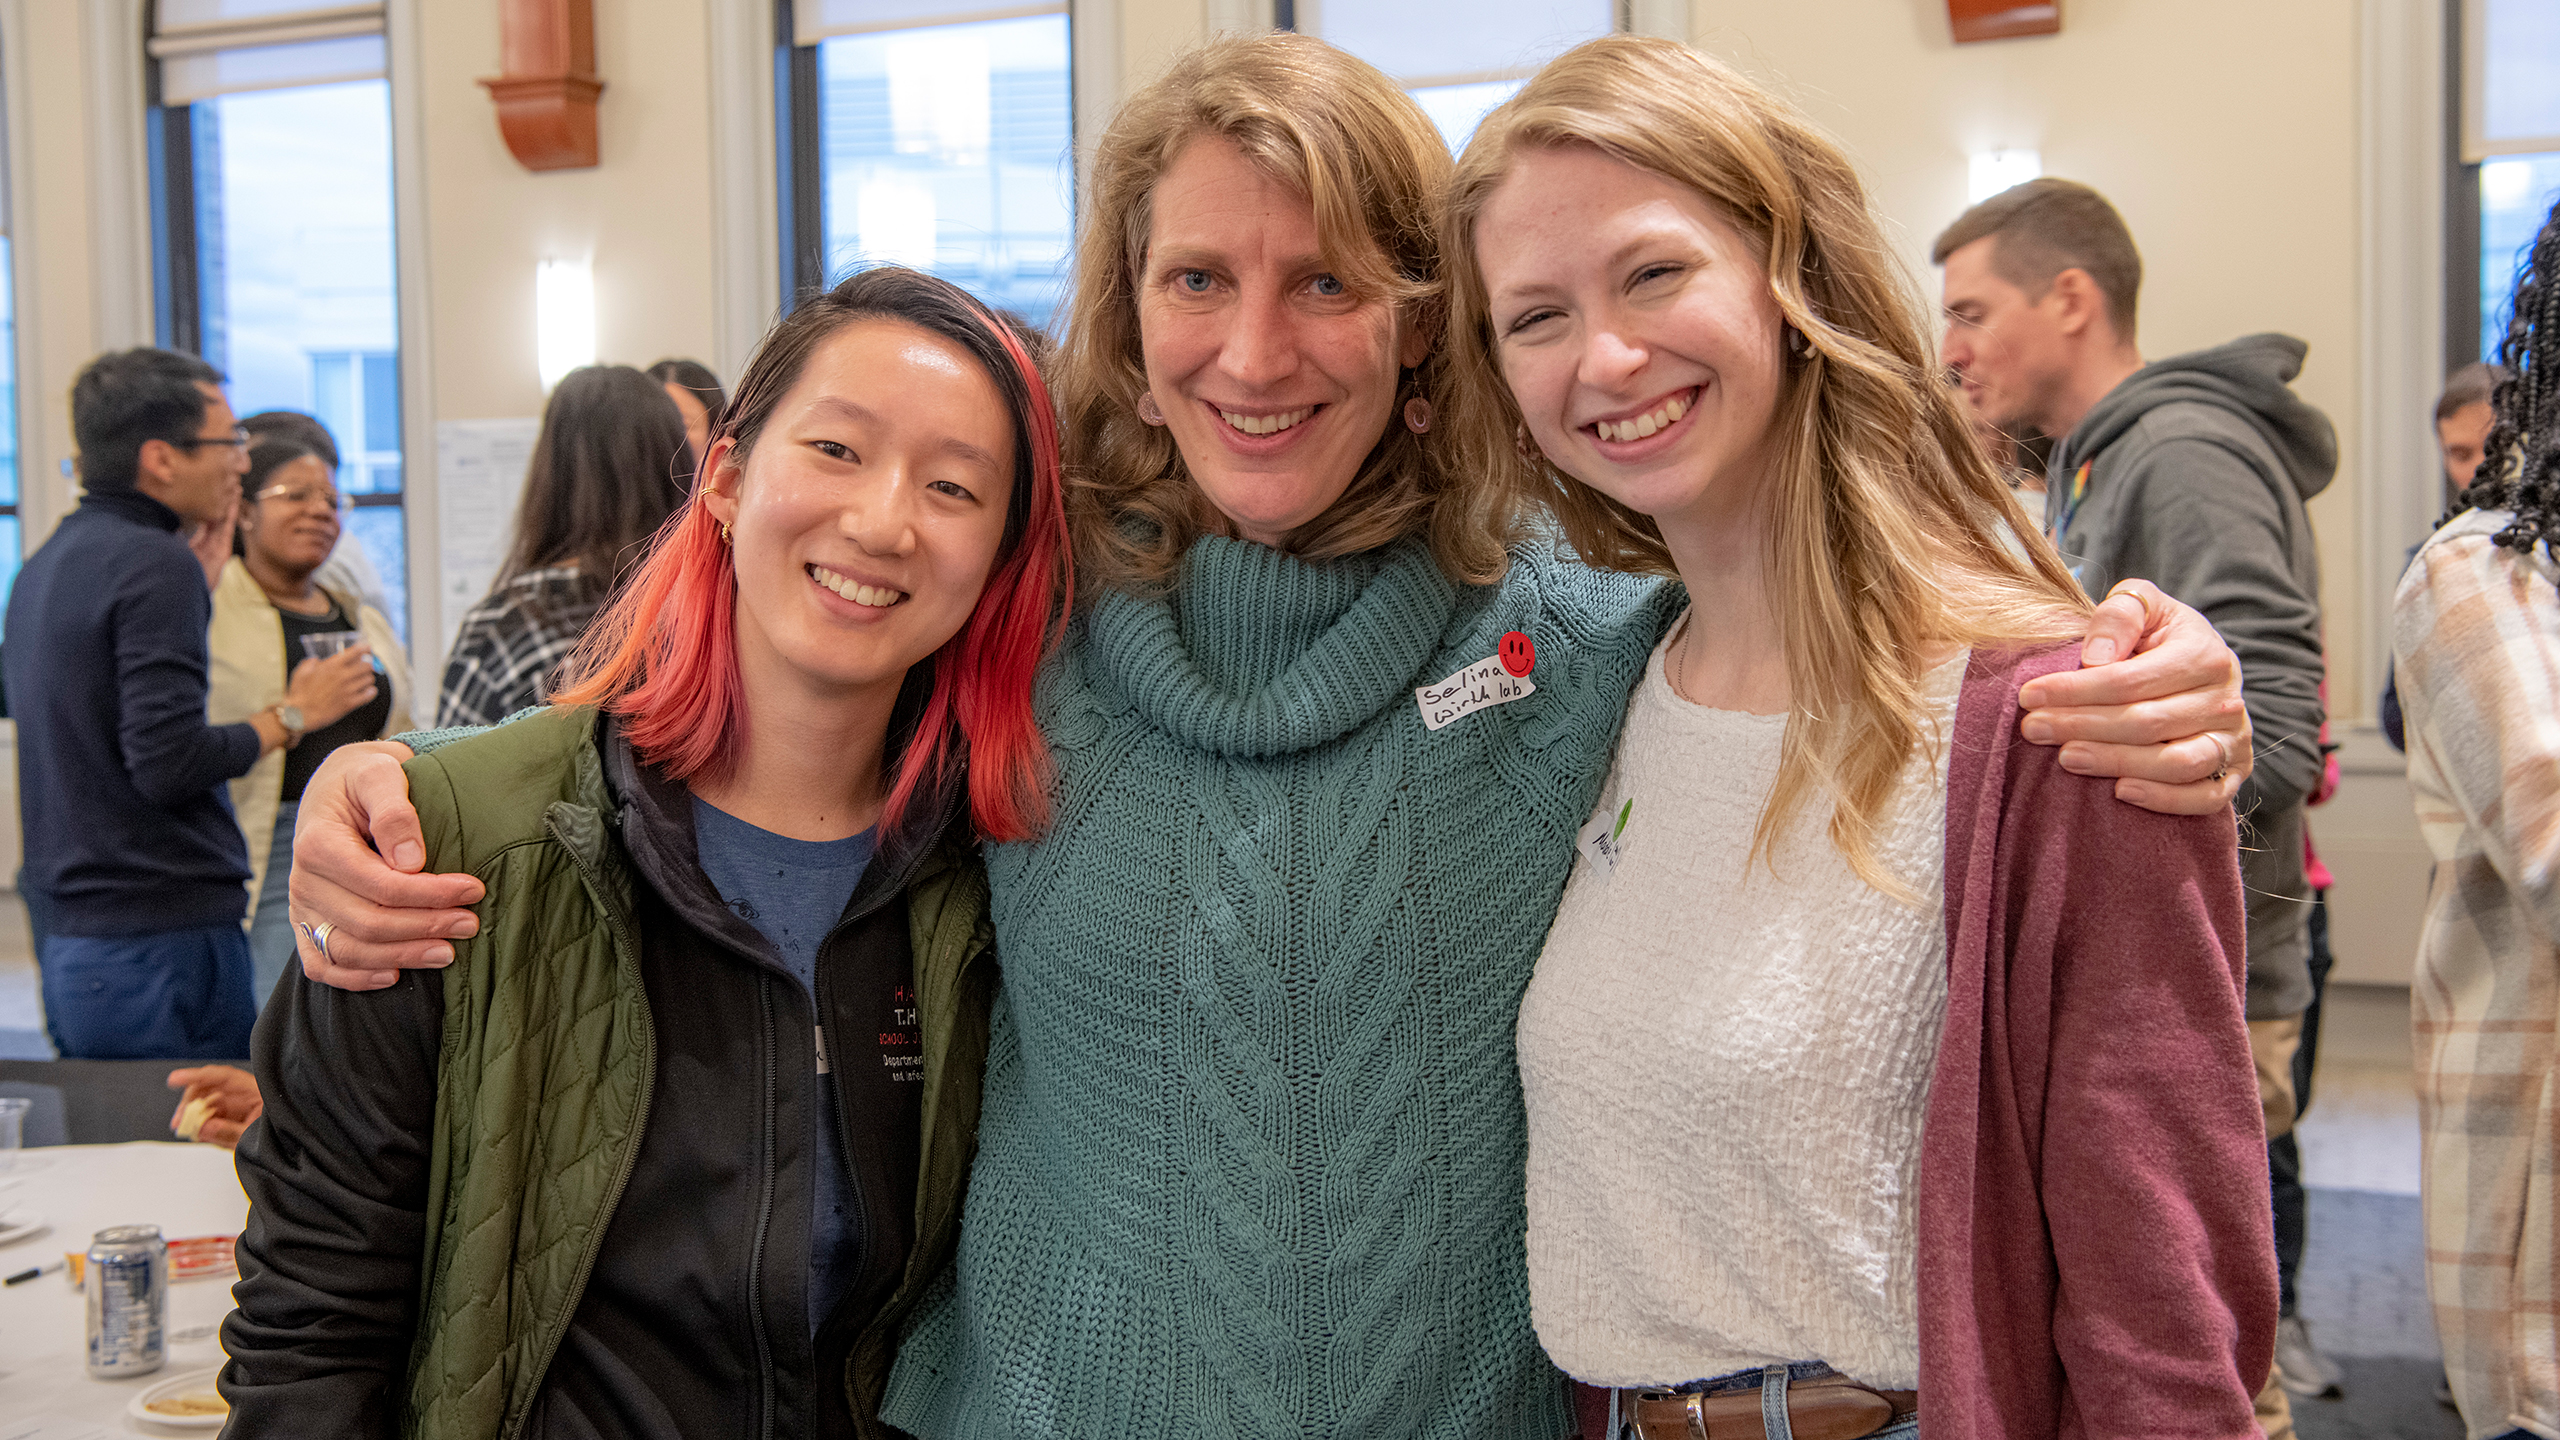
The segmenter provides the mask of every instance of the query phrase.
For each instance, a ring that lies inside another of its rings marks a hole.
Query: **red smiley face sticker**
[[[1506,633],[1499,642],[1497,655],[1508,674],[1514,677],[1527,677],[1535,665],[1535,645],[1529,636],[1522,632],[1515,630]]]

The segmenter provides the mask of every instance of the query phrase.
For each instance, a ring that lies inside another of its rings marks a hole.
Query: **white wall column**
[[[2444,350],[2445,65],[2443,12],[2429,0],[2362,0],[2359,80],[2361,364],[2356,451],[2362,460],[2359,608],[2365,674],[2376,691],[2390,652],[2392,594],[2408,548],[2428,533],[2441,509],[2441,469],[2431,411],[2447,370]],[[2331,695],[2333,714],[2370,714],[2375,697]]]

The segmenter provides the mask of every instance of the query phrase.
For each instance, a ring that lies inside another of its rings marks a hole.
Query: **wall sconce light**
[[[595,297],[591,265],[585,260],[545,259],[537,266],[536,278],[537,366],[542,387],[548,393],[570,370],[594,363],[596,355]]]
[[[2058,34],[2061,28],[2060,0],[1947,0],[1953,38],[1958,44],[2015,37]]]
[[[592,0],[500,0],[503,75],[481,80],[495,103],[502,138],[520,163],[533,172],[596,166],[599,162],[598,97],[604,86],[596,72]]]
[[[2042,173],[2040,153],[2034,150],[2017,149],[1982,152],[1970,156],[1968,179],[1968,204],[1976,204],[2017,185],[2039,177]]]

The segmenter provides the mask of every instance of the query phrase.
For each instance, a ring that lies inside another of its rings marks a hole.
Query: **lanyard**
[[[2088,491],[2093,461],[2084,461],[2076,470],[2071,480],[2069,492],[2058,507],[2049,506],[2047,517],[2048,537],[2058,549]]]

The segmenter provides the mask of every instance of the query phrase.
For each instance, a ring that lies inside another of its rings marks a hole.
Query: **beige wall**
[[[544,398],[535,369],[534,270],[543,258],[591,259],[595,277],[599,360],[640,366],[669,355],[709,357],[713,346],[709,71],[704,62],[708,15],[706,0],[618,0],[596,6],[597,67],[607,84],[599,105],[601,163],[594,168],[536,173],[525,170],[505,149],[482,78],[501,72],[496,4],[436,0],[420,7],[420,66],[434,413],[441,419],[534,415]]]
[[[1117,11],[1121,57],[1118,86],[1123,96],[1155,78],[1180,50],[1206,37],[1211,26],[1203,0],[1118,0]]]
[[[1926,253],[1933,236],[1965,208],[1968,155],[1989,149],[2038,149],[2046,173],[2088,182],[2110,196],[2131,226],[2147,264],[2139,321],[2143,353],[2156,359],[2267,329],[2293,334],[2310,345],[2298,391],[2329,414],[2342,434],[2341,477],[2310,509],[2321,544],[2335,707],[2341,716],[2372,713],[2357,604],[2361,466],[2354,421],[2359,389],[2357,7],[2339,0],[2072,0],[2060,35],[1955,46],[1942,0],[1692,0],[1692,42],[1783,88],[1854,152],[1932,300],[1937,282]]]

